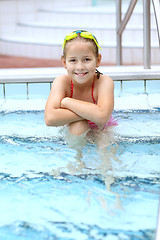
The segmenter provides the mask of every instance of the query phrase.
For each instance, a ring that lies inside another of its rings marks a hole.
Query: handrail
[[[117,0],[117,65],[122,65],[122,38],[121,36],[130,18],[135,6],[137,2],[137,0],[131,0],[127,11],[123,20],[122,22],[121,17],[121,5],[122,1],[121,0]],[[143,0],[143,10],[144,28],[144,40],[143,38],[144,46],[144,68],[146,69],[150,69],[151,61],[151,57],[150,34],[150,0]]]
[[[130,4],[128,8],[125,16],[122,22],[121,21],[121,25],[119,27],[117,32],[119,33],[117,34],[122,34],[123,30],[124,32],[125,27],[127,24],[130,18],[135,6],[137,2],[137,0],[132,0],[130,3]]]
[[[155,17],[157,26],[157,30],[159,43],[160,46],[160,0],[152,0],[154,10],[155,14]]]
[[[121,37],[123,30],[124,32],[125,27],[127,24],[130,18],[135,6],[137,2],[137,0],[132,0],[130,3],[125,16],[123,20],[121,20],[122,10],[122,2],[121,0],[117,0],[117,65],[121,65],[122,63],[122,37]]]
[[[143,26],[144,24],[143,33],[143,38],[144,52],[143,56],[144,60],[143,59],[144,63],[144,68],[147,69],[151,68],[151,39],[150,34],[151,30],[150,21],[150,0],[143,0]]]
[[[118,0],[116,2],[116,23],[117,27],[116,25],[117,31],[117,44],[116,53],[116,57],[117,65],[122,65],[122,37],[121,35],[123,34],[119,34],[118,31],[119,28],[121,24],[121,20],[122,10],[121,0],[118,1]]]

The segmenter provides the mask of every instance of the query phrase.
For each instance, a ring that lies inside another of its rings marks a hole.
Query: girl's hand
[[[68,97],[66,97],[62,99],[60,107],[64,109],[67,108],[67,103],[69,99],[70,101],[70,98]]]

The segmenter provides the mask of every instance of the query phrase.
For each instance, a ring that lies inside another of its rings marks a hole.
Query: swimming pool
[[[134,95],[127,99],[127,95],[116,99],[116,108],[114,115],[119,120],[119,125],[108,132],[110,141],[104,148],[98,149],[94,142],[88,141],[81,153],[74,148],[70,148],[59,128],[47,128],[44,123],[44,106],[46,99],[17,100],[13,99],[1,100],[0,124],[0,179],[0,186],[1,192],[0,203],[1,207],[0,214],[0,239],[24,240],[35,239],[41,240],[48,239],[92,239],[123,240],[154,239],[157,219],[160,188],[160,131],[159,127],[160,107],[153,107],[155,100],[150,94],[150,108],[143,107],[138,103],[144,104],[145,95]],[[128,109],[126,101],[131,103],[134,96],[134,107]],[[123,109],[119,106],[122,100]]]

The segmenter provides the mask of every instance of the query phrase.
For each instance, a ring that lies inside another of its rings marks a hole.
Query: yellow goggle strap
[[[64,40],[62,47],[63,50],[66,43],[66,41],[68,41],[77,37],[78,36],[78,32],[79,33],[81,37],[86,38],[93,40],[94,40],[94,41],[96,44],[98,48],[102,49],[99,45],[96,39],[91,33],[87,32],[79,31],[75,31],[77,32],[73,32],[67,35]]]

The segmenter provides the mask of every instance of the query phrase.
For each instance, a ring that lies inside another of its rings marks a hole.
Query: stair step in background
[[[116,64],[116,18],[115,5],[112,0],[105,4],[107,5],[93,7],[91,0],[84,0],[79,3],[77,1],[71,0],[66,1],[62,0],[56,1],[52,0],[42,1],[20,0],[22,1],[10,0],[6,1],[0,0],[0,7],[0,54],[41,58],[60,59],[62,52],[62,48],[61,48],[65,35],[77,29],[84,29],[93,33],[97,38],[99,43],[102,48],[102,61],[106,63]],[[138,3],[124,32],[122,37],[123,53],[123,64],[143,64],[143,8],[142,4]],[[158,36],[156,27],[155,19],[152,8],[151,19],[151,44],[152,48],[151,52],[152,56],[152,64],[160,64],[160,54],[158,42]],[[8,2],[12,4],[12,8],[6,9]],[[71,7],[69,9],[68,4],[69,3]],[[10,20],[7,18],[10,14]],[[3,6],[4,11],[1,10]]]
[[[73,31],[73,30],[82,29],[86,29],[94,34],[97,38],[99,43],[102,44],[106,44],[110,42],[114,42],[115,45],[116,41],[116,27],[107,25],[106,26],[94,27],[94,26],[90,24],[86,25],[80,24],[63,25],[57,24],[59,25],[49,23],[33,22],[27,23],[29,22],[22,22],[17,24],[16,31],[19,36],[25,36],[29,38],[31,38],[31,37],[36,39],[40,38],[42,40],[46,41],[49,39],[54,42],[54,41],[56,37],[56,41],[62,43],[65,35]],[[127,26],[123,34],[123,41],[124,45],[127,42],[133,43],[138,42],[143,42],[143,27],[142,25],[138,28],[134,26]],[[157,35],[157,31],[155,26],[152,26],[151,31],[151,44],[152,42],[155,47],[158,42],[157,40],[158,36]]]

